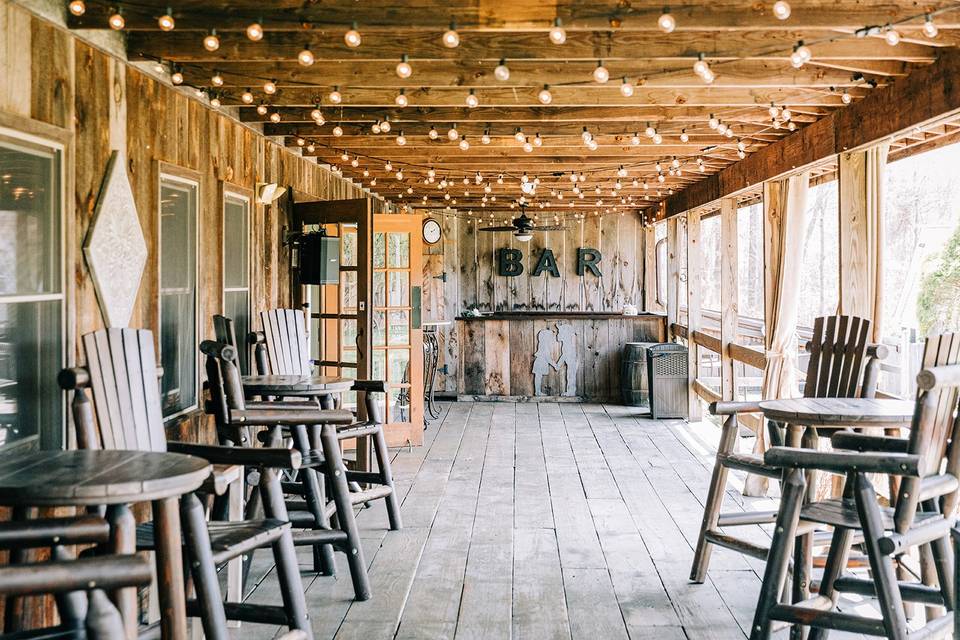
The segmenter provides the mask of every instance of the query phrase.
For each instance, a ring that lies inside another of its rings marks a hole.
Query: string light
[[[408,99],[405,94],[405,90],[401,88],[399,92],[395,98],[395,104],[402,108],[408,106]]]
[[[670,12],[669,8],[664,8],[662,13],[658,19],[658,26],[663,33],[672,33],[676,27],[676,20]]]
[[[515,132],[514,137],[515,140],[519,143],[523,143],[525,140],[525,136],[523,133],[522,128],[518,127]]]
[[[299,52],[297,58],[300,65],[305,66],[310,66],[314,64],[315,60],[314,54],[309,50],[309,45],[305,45],[303,49]]]
[[[412,68],[408,61],[409,59],[406,53],[401,56],[401,61],[397,64],[396,69],[396,75],[402,79],[408,79],[412,74]]]
[[[171,82],[175,85],[181,85],[184,81],[184,77],[182,73],[178,70],[174,70],[171,76]]]
[[[453,124],[451,128],[447,131],[447,136],[450,141],[456,141],[459,137],[459,132],[457,131],[456,124]]]
[[[252,93],[249,88],[244,90],[244,91],[241,95],[241,101],[245,104],[252,104],[254,100],[254,97]]]
[[[275,111],[275,112],[271,113],[269,117],[270,121],[274,123],[278,123],[281,121],[281,117],[280,113]]]
[[[73,0],[69,3],[68,8],[71,14],[78,17],[83,15],[86,11],[86,6],[84,0]]]
[[[663,140],[663,136],[659,133],[655,133],[652,139],[655,144],[662,144]]]
[[[795,68],[800,68],[812,59],[812,53],[802,40],[797,42],[790,57],[792,66]]]
[[[624,77],[620,86],[620,90],[621,94],[625,97],[630,97],[634,95],[634,85],[628,81],[627,77]]]
[[[210,34],[204,37],[203,41],[203,45],[206,50],[212,52],[218,50],[220,46],[220,40],[216,34],[216,30],[212,29]]]
[[[708,125],[711,129],[716,130],[719,125],[719,121],[714,114],[710,114],[708,121]]]
[[[264,35],[264,31],[262,25],[258,22],[253,22],[247,26],[246,31],[246,35],[249,40],[256,42],[261,41]]]
[[[550,104],[552,102],[553,98],[552,94],[549,89],[549,86],[545,84],[538,94],[538,100],[541,104],[546,105]]]
[[[351,28],[344,35],[344,41],[347,46],[351,48],[356,48],[360,46],[361,42],[361,36],[358,30],[357,22],[353,22]]]
[[[343,136],[344,131],[343,131],[342,127],[338,124],[333,128],[332,133],[335,137],[339,137]]]
[[[391,172],[393,169],[392,163],[388,160],[385,164],[385,168],[384,166],[386,172]]]
[[[684,128],[681,131],[680,138],[681,142],[685,143],[689,142],[689,135]]]
[[[387,115],[381,123],[381,131],[384,133],[390,133],[392,126],[390,122],[389,115]]]
[[[562,26],[560,18],[555,18],[553,25],[549,32],[549,38],[552,43],[556,45],[561,45],[565,43],[567,35],[565,30]]]
[[[639,145],[641,141],[638,133],[636,132],[635,131],[631,138],[631,144],[635,146]]]
[[[884,38],[888,45],[892,46],[896,46],[900,43],[901,37],[898,31],[890,25],[887,25],[885,31]]]
[[[211,78],[211,82],[213,86],[220,87],[224,86],[224,80],[221,74],[215,71],[214,75]]]
[[[258,114],[262,116],[266,116],[268,112],[268,108],[266,104],[261,103],[257,106],[256,110]]]
[[[533,151],[533,146],[528,137],[524,142],[522,146],[523,150],[528,153]]]
[[[497,80],[501,81],[505,81],[509,80],[510,76],[510,71],[506,64],[506,59],[501,58],[498,65],[494,68],[494,75]]]
[[[404,146],[407,142],[402,130],[401,129],[398,135],[397,134],[396,141],[397,145],[402,146]]]
[[[933,21],[932,15],[928,13],[924,18],[924,24],[922,30],[925,36],[932,39],[937,37],[939,32],[938,28]]]
[[[844,89],[841,96],[841,100],[845,105],[849,105],[852,101],[852,97],[848,92],[846,89]]]
[[[221,107],[221,102],[218,96],[217,95],[213,95],[210,99],[210,103],[212,107],[217,108]]]
[[[339,86],[334,86],[333,90],[328,94],[328,98],[331,103],[336,104],[342,104],[342,95],[339,90]]]
[[[315,107],[311,112],[310,115],[317,125],[321,126],[326,123],[320,107],[318,102]]]
[[[435,127],[433,126],[432,125],[428,133],[428,137],[432,140],[436,140],[439,136],[439,134]]]
[[[698,54],[698,58],[693,67],[694,72],[707,84],[711,84],[715,79],[715,75],[714,73],[705,59],[705,56],[702,52]]]
[[[460,42],[460,37],[456,30],[455,23],[451,22],[448,30],[443,34],[442,39],[443,45],[448,48],[455,48],[459,46]]]
[[[476,92],[471,88],[465,100],[465,102],[468,108],[476,108],[479,104],[479,100],[475,93]]]
[[[485,145],[487,145],[491,143],[491,138],[489,134],[489,129],[485,129],[483,134],[481,138],[481,143]]]
[[[593,73],[593,77],[596,82],[602,84],[606,83],[609,79],[609,71],[602,65],[602,60],[598,60],[597,66]]]
[[[533,144],[537,147],[541,147],[543,143],[543,140],[539,132],[535,135],[533,142]]]
[[[125,25],[125,20],[122,14],[122,10],[120,8],[116,8],[113,12],[108,19],[108,23],[111,29],[116,30],[122,30]]]
[[[377,134],[381,133],[381,127],[380,125],[381,123],[378,119],[371,127],[371,129],[372,133]]]
[[[785,20],[789,18],[791,14],[791,8],[788,2],[784,0],[779,0],[773,4],[773,13],[776,18],[780,20]]]
[[[175,28],[175,21],[172,15],[172,10],[168,7],[165,14],[158,18],[158,26],[162,31],[169,32]]]

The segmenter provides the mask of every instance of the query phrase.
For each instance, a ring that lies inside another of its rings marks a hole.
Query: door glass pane
[[[341,310],[345,312],[355,312],[357,305],[357,272],[353,271],[343,271],[340,273],[341,287]]]
[[[61,445],[63,421],[62,395],[56,384],[56,374],[63,365],[63,308],[61,284],[61,241],[60,155],[58,151],[0,138],[0,447],[30,439],[39,440],[40,447],[55,448]],[[33,295],[33,300],[17,300],[12,296]]]
[[[356,228],[345,227],[342,229],[341,246],[341,265],[346,266],[357,266],[357,233]]]
[[[405,268],[409,266],[410,255],[410,234],[403,232],[392,232],[388,234],[388,255],[387,266],[391,268]]]
[[[385,233],[374,233],[373,252],[373,266],[376,268],[381,268],[385,267]]]
[[[381,346],[386,344],[386,319],[384,311],[374,311],[372,314],[372,341],[375,346]]]
[[[162,390],[163,413],[166,417],[196,405],[196,241],[197,189],[196,185],[161,177],[160,195],[161,205],[160,285],[160,358],[163,369]]]
[[[389,315],[388,344],[393,345],[406,345],[410,343],[410,312],[407,310],[390,310]]]
[[[386,351],[381,349],[373,350],[372,369],[372,379],[381,381],[385,380],[386,374]]]
[[[388,349],[388,381],[392,383],[409,383],[409,375],[410,353],[409,349]]]
[[[356,350],[357,330],[357,320],[346,319],[341,321],[342,338],[341,343],[344,353],[347,349]],[[356,362],[355,359],[350,362]]]
[[[391,422],[409,422],[410,416],[409,388],[393,388],[388,390],[387,395],[389,399],[389,415],[388,420]]]
[[[385,285],[386,273],[381,271],[373,273],[373,304],[375,308],[382,308],[386,306],[386,296]]]
[[[409,285],[410,275],[408,271],[391,271],[389,274],[389,306],[410,306],[410,296]]]

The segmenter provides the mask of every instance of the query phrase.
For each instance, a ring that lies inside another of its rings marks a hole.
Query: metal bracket
[[[444,282],[444,283],[447,282],[447,274],[444,270],[440,275],[436,275],[432,276],[434,279],[438,279]]]

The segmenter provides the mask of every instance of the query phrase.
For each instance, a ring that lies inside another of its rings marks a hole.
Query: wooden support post
[[[699,421],[702,417],[701,404],[699,395],[695,392],[693,385],[699,375],[699,357],[698,348],[692,337],[695,331],[700,331],[702,322],[701,313],[702,300],[701,255],[701,214],[697,211],[687,212],[686,240],[687,306],[688,313],[687,317],[688,337],[688,374],[690,389],[688,395],[689,421]]]
[[[678,322],[679,316],[679,262],[678,239],[678,221],[676,217],[667,220],[667,259],[666,308],[668,337],[671,341],[674,337],[672,329],[673,325]]]
[[[656,232],[653,224],[643,226],[643,265],[644,273],[643,277],[644,289],[644,311],[649,312],[663,312],[664,310],[657,299],[656,246]]]
[[[730,401],[735,399],[734,361],[731,356],[730,345],[737,341],[738,313],[738,257],[737,202],[735,198],[726,198],[721,201],[721,263],[720,298],[721,316],[720,320],[721,362],[720,376],[721,380],[721,396],[723,400]]]

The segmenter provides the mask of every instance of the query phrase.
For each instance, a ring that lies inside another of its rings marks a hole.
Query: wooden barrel
[[[621,355],[621,367],[620,384],[623,403],[628,406],[649,406],[649,387],[646,360],[647,348],[657,343],[634,342],[624,343]]]

